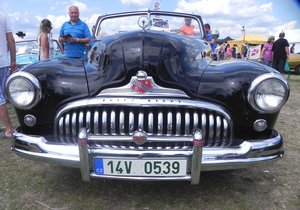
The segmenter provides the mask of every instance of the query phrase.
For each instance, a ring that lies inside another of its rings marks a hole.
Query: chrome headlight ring
[[[253,108],[257,111],[261,113],[273,113],[279,111],[286,102],[289,96],[289,86],[287,82],[281,75],[273,73],[268,73],[262,75],[258,77],[252,82],[248,91],[248,101]]]
[[[36,77],[35,77],[31,74],[27,72],[20,71],[13,74],[7,79],[6,86],[6,94],[7,98],[12,104],[18,108],[23,109],[30,109],[33,107],[41,100],[42,96],[41,86],[39,82]]]

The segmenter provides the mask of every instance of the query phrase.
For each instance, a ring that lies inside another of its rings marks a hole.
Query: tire
[[[300,75],[300,65],[298,65],[297,67],[296,65],[295,72],[296,75]]]

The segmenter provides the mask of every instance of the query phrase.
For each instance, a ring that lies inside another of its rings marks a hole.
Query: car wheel
[[[295,70],[295,74],[300,75],[300,65],[296,66]]]

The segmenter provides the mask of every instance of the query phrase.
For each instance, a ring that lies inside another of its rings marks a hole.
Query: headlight
[[[21,109],[29,109],[36,105],[40,100],[41,98],[41,90],[39,82],[33,75],[27,72],[19,72],[12,74],[8,79],[6,83],[6,95],[9,101],[15,106]]]
[[[271,73],[262,75],[254,80],[251,85],[248,92],[248,100],[252,107],[256,110],[260,112],[272,113],[278,111],[286,102],[288,98],[289,94],[289,88],[288,84],[285,79],[280,76],[276,74]]]

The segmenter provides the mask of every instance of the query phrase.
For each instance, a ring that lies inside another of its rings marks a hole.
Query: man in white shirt
[[[6,105],[5,90],[5,83],[10,70],[14,72],[17,68],[16,59],[16,50],[15,43],[11,28],[10,27],[8,23],[5,15],[0,11],[0,119],[1,123],[3,123],[5,127],[5,130],[1,131],[0,132],[0,139],[8,138],[12,137],[13,129],[13,128],[8,112]],[[9,57],[8,52],[10,52],[10,64],[9,61]]]

